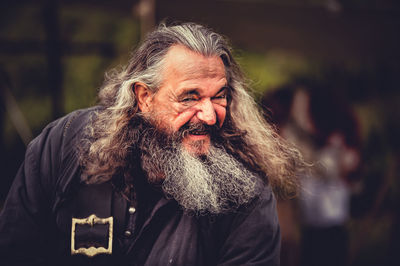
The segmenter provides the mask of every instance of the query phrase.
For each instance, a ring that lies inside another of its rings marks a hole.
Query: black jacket
[[[49,124],[38,137],[31,142],[27,149],[24,161],[13,183],[0,216],[0,265],[230,265],[279,265],[280,235],[275,199],[268,185],[260,185],[260,196],[253,200],[248,206],[244,206],[234,213],[216,216],[197,216],[184,212],[174,200],[166,199],[159,190],[143,186],[142,196],[143,204],[138,206],[138,211],[132,214],[128,212],[128,202],[107,183],[95,186],[86,186],[80,182],[80,169],[77,162],[76,143],[93,109],[87,109],[74,112]],[[82,255],[71,255],[71,222],[73,217],[83,218],[94,212],[100,217],[114,216],[112,255],[101,254],[92,258]]]

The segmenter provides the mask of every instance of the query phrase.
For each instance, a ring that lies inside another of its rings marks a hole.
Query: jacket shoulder
[[[42,133],[47,131],[51,134],[48,136],[54,138],[58,138],[61,140],[68,141],[70,140],[84,129],[91,117],[101,108],[97,107],[98,106],[89,108],[76,110],[50,123],[44,128]]]
[[[93,108],[82,109],[74,111],[48,124],[43,130],[40,135],[35,138],[29,145],[25,157],[25,163],[29,165],[36,173],[40,178],[45,190],[54,196],[57,194],[64,194],[72,181],[79,178],[78,146],[85,128],[96,111],[100,107],[91,107]]]

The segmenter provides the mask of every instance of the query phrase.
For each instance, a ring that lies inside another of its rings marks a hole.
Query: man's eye
[[[212,98],[214,99],[226,99],[226,94],[221,94],[223,95],[219,95]]]
[[[189,102],[197,100],[196,99],[192,97],[187,97],[189,98],[184,98],[180,101],[183,102]]]

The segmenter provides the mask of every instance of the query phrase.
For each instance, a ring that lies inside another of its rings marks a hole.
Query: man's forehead
[[[220,67],[222,66],[216,62],[218,61],[210,61],[207,63],[203,64],[199,64],[195,62],[188,62],[182,70],[184,71],[184,74],[191,78],[195,78],[208,77],[212,78],[225,76],[225,69]],[[215,57],[215,59],[220,59],[217,57]]]
[[[171,47],[166,57],[166,71],[173,75],[180,76],[183,78],[192,79],[207,77],[213,78],[216,77],[225,77],[225,68],[221,59],[221,58],[215,55],[213,56],[205,56],[191,50],[183,46],[179,45],[176,45]]]

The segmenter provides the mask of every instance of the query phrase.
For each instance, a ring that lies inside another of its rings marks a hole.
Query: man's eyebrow
[[[200,95],[200,94],[197,89],[186,89],[180,93],[176,96],[178,99],[183,97],[185,96],[192,95],[196,95],[196,96]]]
[[[179,99],[186,96],[193,95],[200,96],[198,89],[186,89],[175,96]],[[229,88],[228,85],[224,85],[215,95],[217,95],[223,92],[227,92]]]
[[[222,92],[227,92],[229,88],[228,85],[224,85],[216,94],[217,95],[221,93]]]

